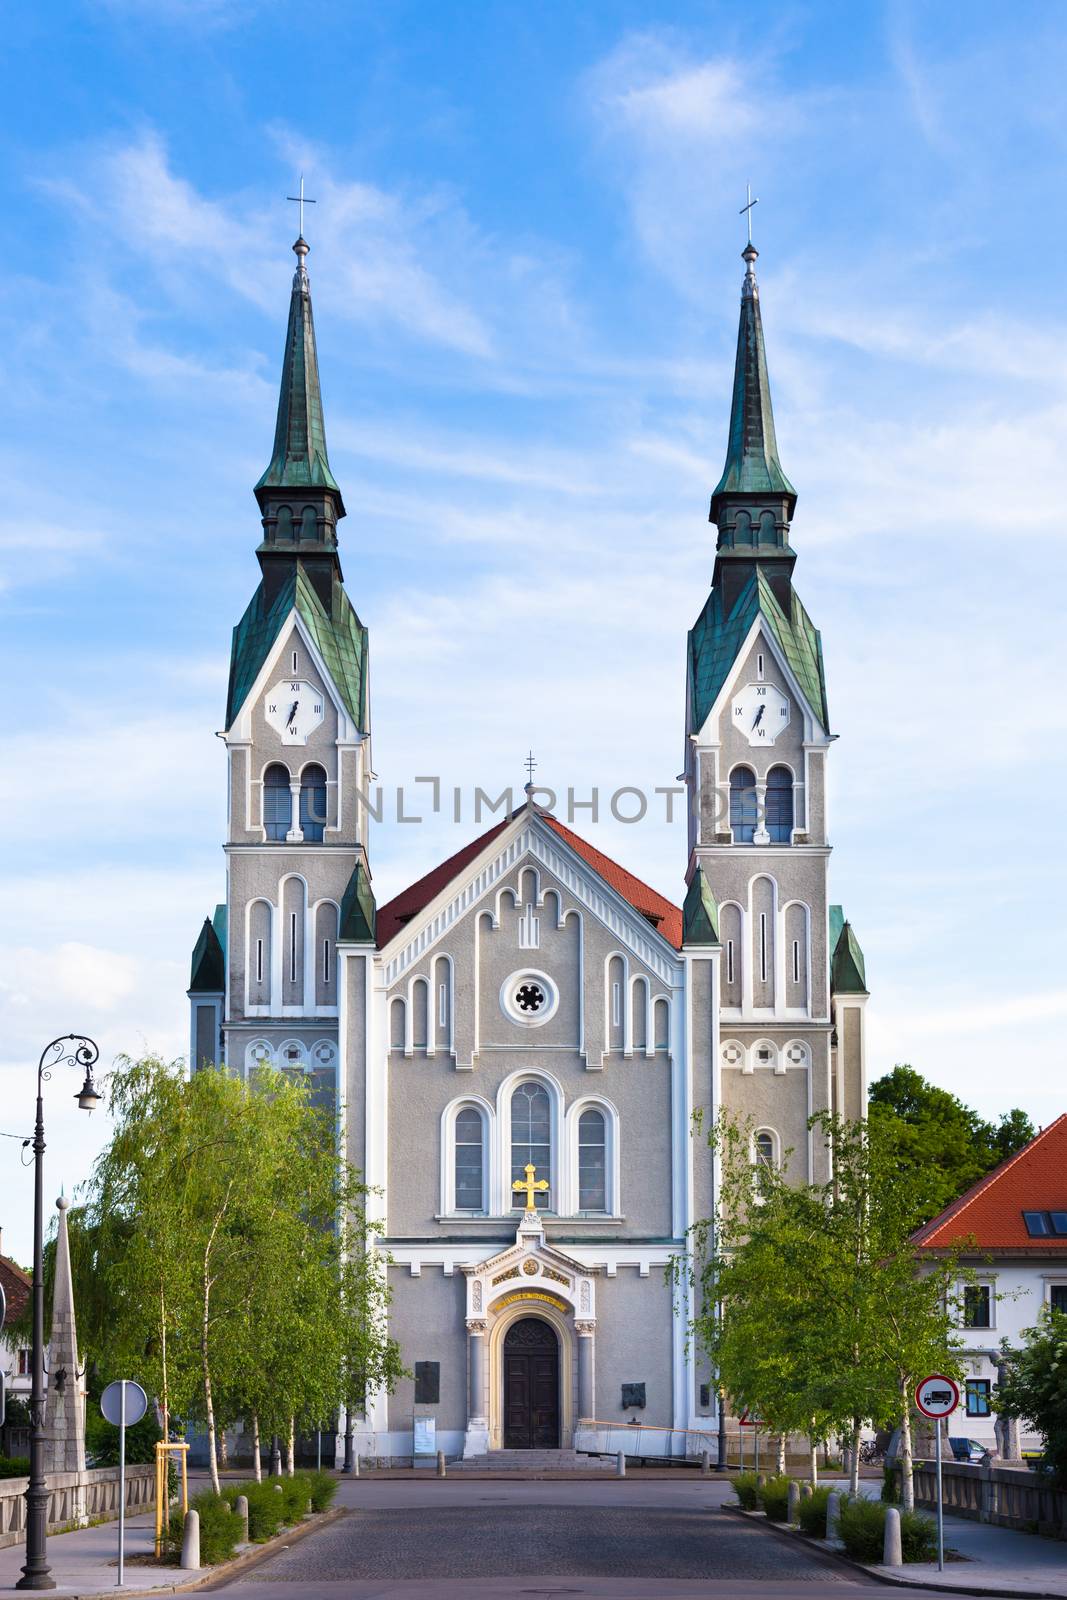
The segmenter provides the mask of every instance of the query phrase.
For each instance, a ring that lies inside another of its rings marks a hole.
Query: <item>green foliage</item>
[[[753,1472],[739,1472],[733,1482],[733,1486],[739,1503],[742,1508],[748,1510],[758,1509],[759,1501],[757,1475]]]
[[[867,1564],[881,1564],[883,1558],[886,1505],[882,1502],[859,1498],[841,1503],[839,1530],[846,1554],[852,1559]],[[936,1525],[929,1517],[913,1512],[903,1512],[901,1516],[901,1538],[903,1559],[907,1563],[929,1561],[936,1556]]]
[[[880,1499],[884,1504],[895,1505],[899,1503],[900,1497],[900,1485],[895,1464],[885,1463],[883,1467],[883,1480],[880,1495]]]
[[[232,1513],[226,1500],[212,1491],[203,1491],[190,1500],[190,1509],[196,1509],[199,1519],[200,1557],[202,1566],[210,1566],[231,1559],[242,1534],[241,1522]],[[173,1561],[180,1557],[184,1523],[184,1518],[180,1509],[171,1512],[164,1540],[164,1555]]]
[[[307,1474],[310,1488],[310,1495],[313,1511],[317,1513],[325,1512],[332,1504],[339,1488],[338,1479],[330,1472],[323,1470]]]
[[[877,1123],[895,1140],[901,1170],[909,1182],[913,1198],[913,1226],[929,1220],[987,1172],[1028,1143],[1037,1131],[1023,1111],[1017,1108],[1000,1116],[998,1124],[989,1123],[949,1092],[931,1084],[909,1065],[900,1065],[870,1086],[869,1113],[872,1124]]]
[[[769,1521],[785,1523],[788,1519],[788,1493],[791,1480],[786,1476],[777,1476],[766,1480],[759,1490],[758,1499]]]
[[[252,1542],[262,1542],[276,1535],[284,1520],[285,1503],[282,1494],[278,1493],[274,1486],[282,1481],[271,1477],[261,1483],[251,1482],[240,1485],[238,1492],[244,1493],[248,1499],[249,1513],[249,1537]]]
[[[102,1416],[97,1402],[90,1398],[86,1406],[86,1452],[94,1467],[117,1467],[119,1456],[119,1429]],[[140,1422],[126,1429],[125,1459],[128,1464],[152,1464],[155,1459],[155,1444],[163,1436],[151,1407]]]
[[[275,1482],[281,1482],[285,1523],[292,1524],[299,1522],[306,1513],[311,1497],[311,1486],[306,1474],[296,1473],[291,1477],[286,1476]]]
[[[803,1533],[813,1538],[826,1538],[826,1508],[830,1490],[829,1486],[822,1486],[813,1490],[812,1494],[801,1498],[798,1507],[798,1523]]]
[[[28,1476],[30,1472],[30,1457],[0,1457],[0,1479],[5,1479]]]
[[[1006,1367],[997,1392],[998,1407],[1002,1414],[1029,1421],[1044,1439],[1045,1464],[1060,1485],[1067,1485],[1067,1315],[1045,1306],[1036,1325],[1023,1331],[1024,1344],[1016,1349],[1005,1344]]]
[[[11,1427],[28,1427],[32,1424],[28,1403],[19,1396],[15,1395],[8,1395],[6,1403],[6,1426]]]

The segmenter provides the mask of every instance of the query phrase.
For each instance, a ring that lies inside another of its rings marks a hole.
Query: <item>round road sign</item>
[[[105,1419],[114,1425],[119,1426],[122,1414],[122,1387],[125,1382],[125,1424],[128,1428],[139,1422],[145,1415],[148,1402],[144,1389],[134,1380],[117,1380],[107,1385],[101,1395],[100,1408]]]
[[[935,1420],[947,1417],[958,1407],[960,1399],[959,1389],[955,1381],[941,1374],[933,1374],[926,1377],[916,1386],[915,1399],[918,1409],[927,1417]]]

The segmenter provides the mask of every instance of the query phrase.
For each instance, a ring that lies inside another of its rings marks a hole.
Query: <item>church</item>
[[[359,1454],[410,1461],[415,1419],[433,1419],[436,1448],[472,1462],[494,1451],[600,1450],[619,1424],[648,1430],[630,1454],[700,1454],[717,1426],[715,1382],[686,1341],[690,1307],[666,1275],[695,1221],[714,1212],[717,1172],[693,1114],[712,1120],[723,1107],[752,1120],[752,1161],[777,1163],[786,1149],[799,1178],[825,1179],[828,1153],[806,1124],[821,1109],[861,1117],[866,1103],[864,958],[850,924],[828,895],[827,763],[832,742],[821,639],[795,589],[791,528],[797,494],[778,460],[753,244],[747,245],[725,467],[709,502],[717,539],[710,588],[687,638],[683,761],[690,827],[681,906],[671,903],[534,802],[535,796],[385,904],[375,903],[365,798],[372,778],[367,630],[343,582],[339,530],[345,502],[329,465],[304,237],[298,237],[273,453],[254,491],[261,511],[260,582],[233,635],[223,739],[228,757],[227,899],[204,924],[192,954],[191,1068],[218,1062],[243,1075],[262,1061],[309,1076],[316,1099],[337,1111],[350,1161],[379,1192],[392,1293],[391,1326],[412,1376],[392,1396],[372,1394],[354,1428]]]

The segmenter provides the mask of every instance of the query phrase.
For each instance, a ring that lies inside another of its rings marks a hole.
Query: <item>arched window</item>
[[[535,1180],[551,1180],[551,1109],[548,1092],[537,1083],[522,1083],[514,1090],[511,1101],[511,1181],[524,1180],[527,1163],[535,1166]],[[539,1208],[548,1208],[550,1190],[535,1193],[535,1205]],[[513,1208],[525,1209],[526,1199],[521,1193],[513,1191]]]
[[[480,1111],[473,1107],[464,1107],[456,1115],[454,1127],[454,1206],[457,1211],[484,1211],[484,1123]]]
[[[793,781],[791,772],[786,767],[776,766],[768,772],[765,797],[765,826],[772,843],[790,844],[793,826]]]
[[[775,1154],[775,1143],[773,1134],[767,1130],[761,1130],[756,1133],[754,1141],[754,1149],[757,1166],[767,1171],[773,1171],[776,1165]]]
[[[324,835],[324,829],[327,818],[327,779],[325,771],[321,766],[313,764],[304,768],[301,776],[300,799],[300,825],[305,841],[322,842]]]
[[[606,1212],[608,1208],[607,1197],[607,1161],[606,1126],[603,1112],[589,1108],[580,1115],[578,1131],[578,1202],[580,1211]]]
[[[273,764],[266,769],[263,781],[263,817],[267,840],[284,841],[291,828],[291,796],[289,771],[283,764]]]
[[[735,843],[753,843],[757,818],[757,801],[754,772],[746,766],[735,768],[730,777],[730,823]]]

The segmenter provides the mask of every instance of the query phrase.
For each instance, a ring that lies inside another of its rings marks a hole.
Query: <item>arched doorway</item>
[[[528,1316],[515,1321],[506,1332],[503,1354],[504,1410],[503,1446],[509,1449],[560,1448],[559,1344],[556,1332],[549,1323],[538,1317]]]

